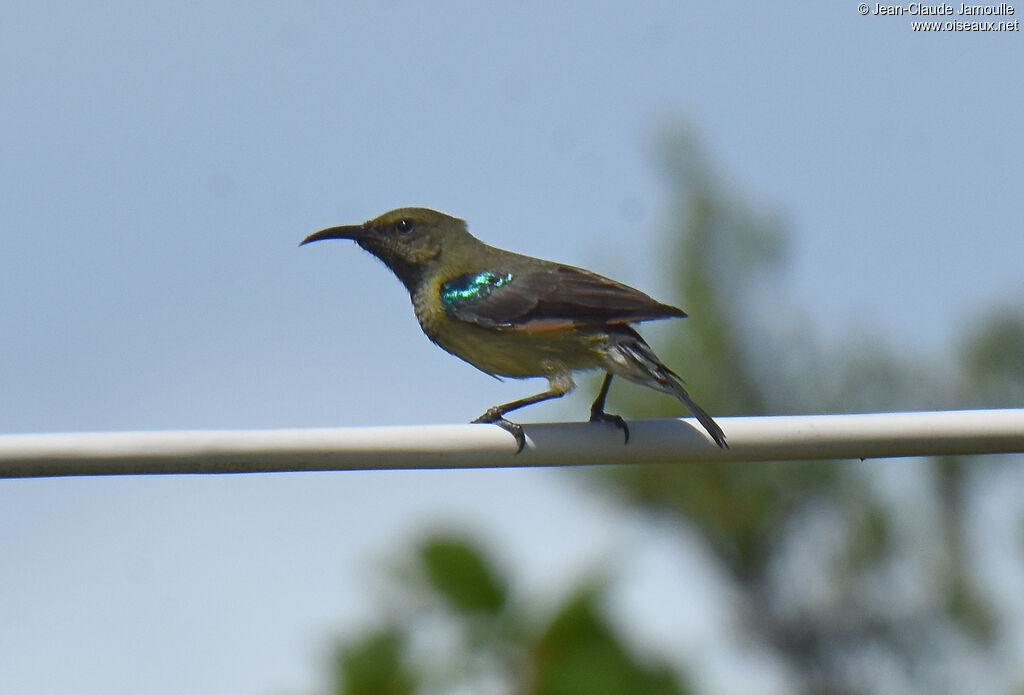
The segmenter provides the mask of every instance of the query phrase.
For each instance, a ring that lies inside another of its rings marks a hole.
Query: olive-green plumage
[[[663,364],[629,323],[687,315],[682,310],[658,302],[642,292],[586,270],[510,252],[487,245],[470,234],[464,221],[427,208],[400,208],[359,225],[331,227],[310,235],[299,245],[325,239],[351,239],[384,262],[408,288],[421,329],[435,343],[490,375],[520,378],[543,376],[549,380],[549,391],[491,408],[473,422],[497,423],[514,435],[521,451],[526,441],[520,426],[503,418],[507,412],[540,401],[561,396],[573,388],[572,371],[599,367],[607,371],[603,386],[591,409],[591,420],[607,420],[624,430],[627,443],[630,432],[620,416],[604,413],[604,402],[613,374],[671,394],[688,406],[719,447],[726,447],[725,435],[715,421],[689,397],[678,376]]]

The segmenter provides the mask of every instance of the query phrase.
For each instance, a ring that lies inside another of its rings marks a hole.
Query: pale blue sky
[[[477,235],[500,246],[590,267],[659,295],[666,289],[662,236],[671,197],[656,167],[659,133],[681,122],[697,134],[722,178],[790,225],[792,273],[782,291],[827,340],[841,340],[860,321],[907,353],[945,354],[975,312],[997,301],[1020,307],[1024,286],[1021,205],[1024,152],[1021,34],[914,34],[908,18],[859,16],[855,2],[587,3],[573,9],[534,2],[498,6],[393,1],[381,3],[48,5],[9,1],[0,12],[0,168],[5,247],[0,255],[0,432],[316,426],[464,422],[491,405],[535,391],[537,383],[498,383],[433,347],[419,332],[403,289],[378,263],[347,243],[296,247],[308,232],[414,203],[464,216]],[[368,578],[354,564],[391,553],[411,532],[439,514],[478,526],[545,588],[541,563],[560,556],[567,573],[611,551],[624,532],[608,533],[614,512],[558,513],[595,504],[551,472],[510,471],[2,482],[0,486],[0,655],[0,692],[259,693],[303,684],[314,675],[319,641],[366,613]],[[523,415],[526,420],[586,411],[588,395]],[[181,674],[175,656],[197,660]]]

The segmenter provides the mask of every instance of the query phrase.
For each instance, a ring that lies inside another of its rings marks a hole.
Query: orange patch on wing
[[[523,324],[514,326],[510,329],[518,332],[531,333],[541,333],[562,330],[572,328],[579,324],[570,319],[540,319]]]

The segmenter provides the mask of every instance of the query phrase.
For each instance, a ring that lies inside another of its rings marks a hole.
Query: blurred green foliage
[[[397,695],[414,692],[474,692],[478,683],[497,676],[515,692],[539,695],[609,695],[632,692],[659,695],[688,695],[692,692],[668,666],[643,660],[626,648],[601,612],[601,587],[590,584],[582,586],[555,611],[538,619],[533,609],[521,600],[508,596],[496,570],[482,549],[474,542],[457,534],[438,533],[425,538],[412,553],[415,565],[405,588],[421,600],[412,621],[395,615],[393,624],[340,646],[333,692],[339,695]],[[447,645],[440,653],[417,658],[410,646],[418,638]],[[446,636],[445,624],[463,627],[453,645]],[[481,634],[489,636],[484,642],[475,637]],[[475,587],[478,583],[488,588],[482,592]]]
[[[745,637],[774,655],[796,681],[795,691],[805,693],[872,693],[872,667],[904,673],[911,692],[954,692],[942,674],[964,654],[992,649],[1001,631],[997,612],[977,587],[965,545],[966,458],[944,458],[925,467],[918,480],[924,506],[909,510],[880,494],[873,465],[834,461],[629,466],[570,473],[594,476],[629,505],[666,515],[695,530],[745,599]],[[719,183],[691,137],[675,133],[659,148],[674,202],[665,230],[677,296],[669,299],[692,314],[657,352],[686,378],[691,392],[713,413],[757,414],[1012,405],[1024,403],[1024,315],[1012,308],[994,312],[977,323],[962,342],[959,363],[951,367],[905,356],[874,336],[842,349],[820,347],[794,303],[772,294],[785,269],[785,238],[777,215],[757,211]],[[387,627],[340,646],[335,692],[348,694],[476,692],[480,682],[503,684],[496,692],[554,695],[620,693],[670,695],[694,692],[682,673],[632,652],[603,615],[600,588],[585,584],[547,615],[507,591],[508,583],[481,548],[459,536],[441,535],[426,539],[413,554],[419,570],[403,580],[405,592],[428,598],[408,615],[392,609]],[[679,416],[679,404],[627,385],[613,389],[611,410],[634,416]],[[442,659],[417,660],[412,646],[416,632],[438,615],[459,634]],[[828,603],[816,603],[795,590],[796,605],[780,602],[779,574],[794,582],[823,582],[831,589]],[[809,525],[824,523],[833,530],[806,565],[795,564],[785,548],[810,541]],[[909,597],[886,578],[914,577]],[[919,516],[936,520],[922,527]]]
[[[504,587],[492,569],[476,549],[461,540],[442,537],[436,537],[423,544],[420,551],[420,559],[429,584],[455,610],[467,613],[495,613],[500,610],[506,599]]]
[[[664,666],[643,664],[624,647],[620,639],[610,628],[600,613],[599,591],[584,586],[576,595],[570,598],[534,640],[528,656],[535,676],[524,691],[541,695],[574,695],[578,693],[597,695],[616,695],[620,693],[648,693],[652,695],[684,695],[690,691],[671,670]]]
[[[375,693],[379,695],[409,695],[415,691],[416,678],[403,662],[404,636],[398,627],[391,627],[366,635],[340,649],[336,658],[336,666],[333,689],[339,695],[359,695],[363,693]]]
[[[1020,407],[1024,400],[1024,312],[1005,308],[989,313],[967,338],[962,349],[962,360],[967,381],[967,392],[979,403],[988,406]]]

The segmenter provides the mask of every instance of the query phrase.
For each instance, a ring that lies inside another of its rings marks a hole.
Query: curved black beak
[[[300,242],[299,246],[317,241],[329,239],[359,239],[366,231],[366,225],[347,225],[327,228],[316,232],[308,236]]]

